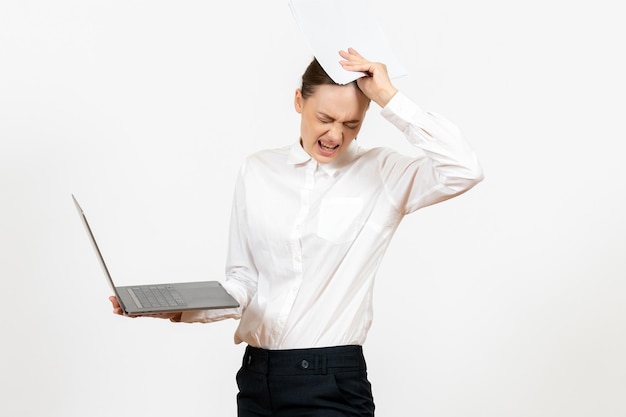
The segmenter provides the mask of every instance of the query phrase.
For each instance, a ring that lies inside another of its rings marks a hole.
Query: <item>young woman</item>
[[[362,350],[372,319],[372,291],[376,272],[393,234],[405,215],[463,193],[482,180],[482,171],[473,151],[454,125],[442,117],[423,111],[393,86],[384,64],[368,61],[352,49],[340,52],[343,69],[362,72],[364,76],[347,85],[336,85],[315,59],[307,68],[295,96],[294,105],[301,118],[300,140],[283,148],[258,152],[244,160],[237,182],[233,206],[226,276],[223,285],[242,307],[235,309],[199,311],[159,315],[177,322],[208,322],[230,318],[240,319],[234,341],[248,344],[238,377],[238,416],[307,416],[374,416],[374,403]],[[371,100],[382,108],[381,114],[401,131],[409,142],[422,151],[420,157],[407,156],[387,148],[361,149],[356,140]],[[117,300],[113,297],[114,312],[122,314]]]

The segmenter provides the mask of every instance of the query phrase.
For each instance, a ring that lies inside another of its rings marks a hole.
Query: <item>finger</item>
[[[350,62],[344,61],[340,63],[344,69],[350,71],[354,71],[366,73],[367,75],[372,76],[376,71],[376,64],[368,61],[358,62]]]
[[[354,50],[351,48],[348,49],[353,52],[347,52],[343,51],[340,55],[346,59],[340,62],[340,63],[344,69],[350,71],[363,72],[371,76],[377,71],[377,66],[382,65],[379,63],[369,61],[361,56]]]
[[[354,48],[350,47],[346,50],[340,50],[339,53],[342,57],[347,58],[358,58],[364,60],[366,59],[357,51]]]
[[[115,296],[110,296],[109,299],[112,304],[113,308],[113,313],[119,315],[124,315],[124,312],[118,300]]]
[[[350,52],[350,48],[349,51],[339,51],[339,55],[345,60],[340,61],[341,64],[345,66],[345,65],[364,64],[368,62],[366,59],[359,55]]]
[[[358,57],[362,59],[365,59],[362,55],[353,48],[351,47],[349,47],[348,50],[349,53]]]
[[[345,69],[354,70],[358,71],[363,69],[364,68],[369,68],[374,64],[366,60],[360,59],[350,58],[350,60],[344,60],[340,61],[340,63]]]
[[[114,296],[110,296],[109,299],[113,306],[116,307],[120,307],[120,305],[116,297]]]
[[[111,296],[110,295],[109,300],[111,303],[113,308],[113,312],[116,314],[121,314],[121,307],[116,297],[115,296]]]

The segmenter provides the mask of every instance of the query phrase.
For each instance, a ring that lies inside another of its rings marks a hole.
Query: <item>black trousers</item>
[[[238,417],[374,417],[374,403],[370,384],[367,378],[367,370],[361,346],[343,346],[324,348],[285,350],[266,350],[247,346],[242,365],[237,375],[237,382],[239,389],[237,399]]]

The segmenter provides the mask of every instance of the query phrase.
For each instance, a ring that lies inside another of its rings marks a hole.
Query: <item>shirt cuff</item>
[[[185,311],[178,317],[169,320],[173,322],[192,323],[209,323],[232,318],[233,319],[240,319],[240,311],[236,308],[229,308],[225,309],[197,310]]]
[[[427,119],[428,115],[415,103],[400,91],[398,91],[381,111],[381,115],[393,124],[399,129],[403,131],[411,124],[411,121],[417,121]]]

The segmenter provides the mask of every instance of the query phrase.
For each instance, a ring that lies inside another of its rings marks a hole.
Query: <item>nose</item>
[[[332,140],[337,141],[341,141],[341,140],[343,136],[343,128],[341,125],[333,124],[330,128],[328,132],[328,134]]]

